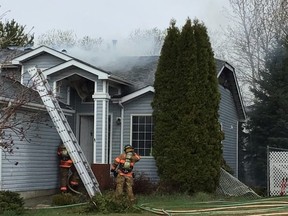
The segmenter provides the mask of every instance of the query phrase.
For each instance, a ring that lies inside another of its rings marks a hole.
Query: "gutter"
[[[25,104],[24,104],[20,107],[25,108],[36,110],[47,111],[46,107],[45,106],[45,105],[38,104],[36,103],[29,102]],[[7,103],[11,102],[12,103],[18,103],[13,99],[8,98],[4,97],[1,97],[0,95],[0,103]],[[75,110],[63,109],[61,110],[67,114],[74,114],[75,112]]]
[[[121,102],[120,100],[118,103],[121,108],[121,122],[120,137],[120,145],[121,149],[120,147],[120,152],[122,151],[123,147],[123,134],[124,124],[123,126],[124,122],[124,107],[122,103]]]

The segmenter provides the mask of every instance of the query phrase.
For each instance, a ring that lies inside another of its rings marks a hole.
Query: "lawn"
[[[132,213],[118,214],[114,213],[112,214],[88,213],[83,211],[86,205],[76,206],[69,206],[55,207],[44,209],[30,209],[25,212],[24,216],[50,216],[54,215],[69,216],[76,215],[83,216],[81,215],[100,216],[109,215],[126,216],[170,215],[222,215],[255,215],[274,215],[279,214],[284,215],[288,215],[288,201],[286,201],[288,197],[264,198],[254,199],[242,198],[224,199],[201,194],[200,196],[194,197],[182,195],[154,196],[142,196],[138,197],[138,202],[136,207],[142,209]]]

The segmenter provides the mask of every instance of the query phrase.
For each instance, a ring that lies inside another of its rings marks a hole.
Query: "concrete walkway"
[[[54,195],[51,195],[47,196],[43,196],[34,198],[24,199],[24,207],[27,208],[38,208],[47,207],[51,206],[52,202],[52,199]]]

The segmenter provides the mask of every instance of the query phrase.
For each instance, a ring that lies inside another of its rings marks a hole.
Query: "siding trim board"
[[[39,109],[43,111],[47,111],[46,107],[44,105],[40,104],[38,104],[29,102],[27,103],[26,104],[21,106],[22,108],[26,108],[34,110],[39,110]],[[7,103],[12,102],[12,103],[16,100],[12,99],[3,97],[0,96],[0,103]],[[65,114],[66,115],[70,115],[70,116],[75,113],[75,110],[70,110],[62,108],[62,109]]]
[[[223,72],[228,71],[228,75],[230,79],[230,82],[234,83],[232,85],[232,86],[231,92],[235,93],[233,94],[234,102],[236,103],[239,117],[243,122],[246,118],[246,114],[243,101],[242,98],[239,85],[237,79],[235,72],[235,69],[231,65],[226,62],[224,62],[224,64],[220,70],[217,75],[217,77],[218,79]]]
[[[45,46],[40,46],[40,47],[33,50],[16,58],[12,60],[12,64],[19,64],[21,62],[26,61],[31,58],[45,52],[50,54],[63,60],[68,61],[72,59],[73,58],[69,56],[53,49],[49,48]]]
[[[108,130],[110,130],[110,134],[109,138],[110,142],[108,143],[110,151],[108,152],[109,156],[109,161],[106,161],[110,164],[111,164],[113,160],[112,156],[113,140],[113,119],[114,121],[113,113],[108,112],[110,113],[108,114],[110,117],[110,128]],[[109,135],[108,131],[107,130],[108,135]],[[109,118],[108,119],[109,121]]]
[[[43,72],[47,75],[45,76],[47,76],[60,71],[61,70],[66,69],[70,67],[74,66],[78,68],[82,69],[91,73],[94,75],[96,75],[100,78],[98,79],[108,79],[109,74],[105,72],[101,71],[100,70],[84,64],[73,59],[66,62],[48,69]]]
[[[102,130],[102,159],[101,161],[103,165],[105,162],[106,157],[105,156],[106,138],[107,127],[105,126],[107,126],[106,122],[107,114],[107,101],[105,100],[102,101],[103,105],[103,109],[102,122],[103,129]]]
[[[120,143],[120,153],[124,146],[124,137],[123,133],[124,129],[124,119],[125,109],[122,103],[119,102],[119,104],[121,107],[121,132],[120,137],[121,135],[120,140],[121,138]]]
[[[2,147],[0,147],[0,192],[2,189],[2,183],[3,185],[2,178]]]
[[[153,93],[155,92],[154,87],[150,86],[146,86],[148,87],[143,88],[128,95],[121,98],[121,103],[124,103],[128,101],[144,94],[148,92],[153,92]]]
[[[237,133],[236,134],[236,176],[238,179],[239,172],[238,174],[239,168],[239,121],[237,121],[236,128]]]

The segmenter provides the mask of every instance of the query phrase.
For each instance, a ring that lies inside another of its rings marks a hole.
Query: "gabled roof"
[[[132,57],[120,58],[118,63],[114,61],[114,65],[112,64],[109,65],[111,73],[126,77],[133,81],[136,85],[135,92],[132,93],[123,97],[125,102],[148,92],[148,87],[149,85],[149,92],[154,83],[155,74],[158,64],[159,56],[143,56],[139,57]],[[219,59],[215,59],[217,75],[218,78],[225,73],[225,76],[229,79],[226,81],[230,82],[230,88],[236,107],[240,120],[246,120],[246,115],[244,106],[234,68],[228,63]],[[121,65],[118,68],[117,65]],[[154,89],[150,91],[154,91]]]
[[[103,71],[91,66],[75,60],[73,59],[72,59],[65,62],[50,68],[43,71],[46,76],[48,76],[54,73],[56,73],[64,69],[66,69],[72,66],[74,66],[89,72],[93,74],[94,75],[98,76],[99,79],[108,79],[109,75],[109,73]]]
[[[153,86],[154,82],[154,78],[155,72],[157,68],[159,56],[133,56],[129,57],[121,57],[109,63],[107,66],[103,67],[106,71],[111,71],[111,74],[119,76],[129,80],[134,84],[136,90],[140,89],[149,85]]]
[[[17,57],[12,60],[12,64],[19,64],[21,62],[26,61],[34,57],[42,54],[43,53],[48,53],[63,60],[68,61],[72,59],[73,58],[67,55],[62,52],[60,52],[56,50],[50,48],[46,46],[41,46],[29,52],[21,55]]]
[[[67,68],[75,66],[99,77],[99,79],[106,79],[125,85],[129,85],[133,84],[133,92],[131,94],[127,95],[122,98],[123,102],[127,101],[146,93],[149,91],[154,91],[153,87],[155,74],[158,64],[159,56],[124,57],[120,58],[117,61],[109,63],[104,70],[88,63],[68,55],[66,53],[60,52],[45,46],[41,46],[31,51],[23,54],[13,59],[12,63],[17,64],[44,53],[48,53],[65,61],[64,63],[55,66],[44,71],[47,76]],[[227,81],[230,82],[230,89],[232,93],[240,119],[245,120],[246,116],[243,103],[238,84],[235,73],[235,69],[231,65],[224,61],[216,59],[217,76],[220,77],[225,73],[225,77],[227,77]]]
[[[149,86],[145,87],[134,92],[121,98],[120,102],[123,103],[124,103],[139,96],[143,95],[149,92],[153,92],[154,93],[155,91],[153,86]]]
[[[32,58],[40,55],[44,53],[47,53],[64,60],[65,62],[45,70],[45,74],[50,75],[59,71],[60,70],[73,66],[80,68],[89,72],[99,77],[99,79],[106,79],[122,84],[126,85],[130,85],[132,84],[128,81],[120,77],[110,74],[109,72],[92,65],[77,58],[70,56],[63,52],[60,52],[54,49],[50,48],[46,46],[41,46],[27,53],[25,53],[17,57],[12,60],[12,64],[18,64],[22,62],[26,61]]]
[[[246,113],[244,104],[242,98],[239,85],[237,79],[234,67],[225,61],[217,59],[215,59],[216,64],[217,74],[218,80],[220,76],[225,75],[226,78],[229,86],[229,90],[231,91],[233,98],[237,108],[240,120],[244,121],[246,118]]]

